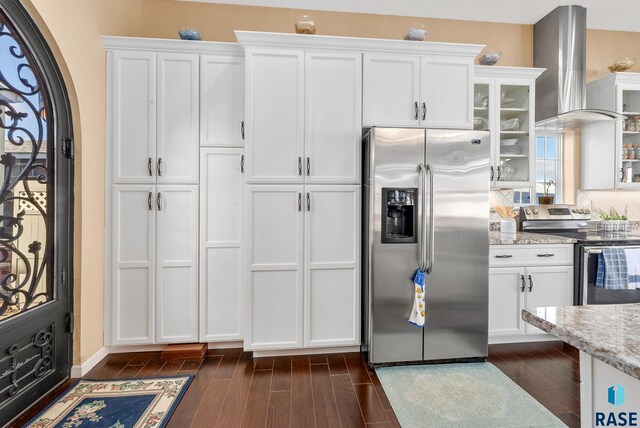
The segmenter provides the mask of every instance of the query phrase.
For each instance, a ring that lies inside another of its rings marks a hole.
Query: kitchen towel
[[[603,248],[598,258],[597,274],[596,279],[596,286],[608,289],[623,289],[627,287],[628,276],[627,273],[627,258],[624,250],[616,248]]]
[[[425,272],[417,269],[413,277],[414,287],[414,299],[413,308],[410,315],[409,322],[419,327],[424,327],[425,317]]]
[[[634,248],[630,249],[624,249],[626,257],[627,267],[628,288],[633,289],[640,289],[640,248]]]

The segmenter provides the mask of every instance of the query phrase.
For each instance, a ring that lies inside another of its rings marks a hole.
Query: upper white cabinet
[[[200,211],[200,323],[199,336],[201,342],[242,340],[243,325],[242,284],[241,280],[242,266],[242,229],[241,225],[243,192],[242,193],[243,148],[203,148],[201,152]]]
[[[108,135],[112,149],[112,182],[119,184],[155,183],[198,184],[199,99],[198,54],[158,53],[143,51],[126,50],[109,52],[108,77],[110,92],[108,99],[109,118]]]
[[[303,51],[277,50],[252,50],[246,52],[246,135],[248,143],[246,151],[247,159],[247,182],[278,182],[282,183],[303,181],[304,133],[304,55]]]
[[[491,131],[490,169],[489,175],[492,189],[532,187],[534,181],[535,152],[535,80],[545,69],[535,68],[475,66],[475,84],[473,104],[474,120],[474,128]]]
[[[640,189],[640,73],[614,73],[601,79],[591,82],[587,86],[587,108],[613,110],[626,116],[626,120],[599,123],[584,127],[581,134],[582,146],[582,189],[588,190],[625,189]]]
[[[244,145],[245,132],[244,127],[244,57],[240,52],[236,54],[202,55],[200,59],[200,100],[201,104],[200,129],[201,146],[220,146],[231,147]]]
[[[360,179],[361,98],[361,54],[329,51],[311,52],[283,49],[278,50],[253,48],[247,50],[247,97],[247,177],[247,183],[358,183]]]
[[[472,101],[473,93],[473,57],[467,56],[372,54],[365,53],[363,72],[363,126],[396,126],[434,128],[470,129],[473,125]]]

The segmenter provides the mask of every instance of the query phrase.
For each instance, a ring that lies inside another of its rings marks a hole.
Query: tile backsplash
[[[591,209],[593,213],[592,218],[597,221],[600,218],[598,213],[603,212],[608,213],[611,208],[615,209],[618,213],[627,215],[629,220],[636,221],[640,220],[640,191],[578,191],[576,200],[579,207]]]
[[[494,211],[494,207],[501,206],[514,207],[514,191],[511,189],[503,189],[501,190],[495,190],[490,192],[490,221],[496,221],[502,218]]]

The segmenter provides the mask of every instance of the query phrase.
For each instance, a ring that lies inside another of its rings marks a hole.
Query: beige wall
[[[135,36],[139,35],[141,16],[141,5],[139,0],[91,0],[87,1],[69,0],[30,0],[24,4],[46,24],[46,32],[51,34],[55,40],[52,44],[54,49],[62,58],[58,57],[66,75],[67,85],[73,95],[75,137],[77,145],[76,159],[75,216],[76,247],[75,308],[78,320],[74,346],[74,363],[82,362],[103,346],[104,198],[105,138],[105,54],[99,38],[99,34],[109,34]]]
[[[104,234],[105,92],[105,58],[99,35],[119,35],[170,38],[177,38],[177,29],[186,23],[200,30],[205,40],[234,41],[234,29],[262,31],[290,32],[297,17],[306,11],[299,10],[153,0],[24,0],[55,39],[53,47],[66,74],[75,112],[76,139],[78,143],[76,179],[76,312],[79,320],[75,340],[74,363],[83,362],[103,346]],[[435,41],[487,44],[490,48],[502,50],[501,66],[532,66],[532,26],[330,12],[308,11],[317,21],[318,34],[399,39],[408,27],[423,23],[428,31],[428,40]],[[588,80],[608,74],[605,66],[617,59],[628,56],[640,57],[640,33],[613,32],[590,30],[588,34]],[[565,148],[566,196],[579,185],[579,145],[569,138]]]

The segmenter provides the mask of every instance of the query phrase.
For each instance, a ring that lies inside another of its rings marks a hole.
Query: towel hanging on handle
[[[413,277],[414,287],[414,299],[413,308],[410,315],[409,322],[419,327],[424,327],[425,319],[425,272],[417,269]]]

